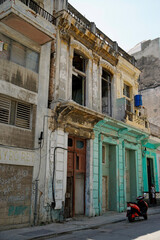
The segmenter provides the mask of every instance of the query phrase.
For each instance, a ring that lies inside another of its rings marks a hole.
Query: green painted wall
[[[156,149],[154,149],[154,145],[152,144],[145,144],[144,146],[143,144],[143,152],[142,156],[143,156],[142,160],[143,164],[143,178],[144,192],[148,192],[149,190],[148,183],[148,179],[147,162],[147,158],[152,159],[153,161],[153,167],[154,181],[153,179],[155,187],[157,192],[159,192],[158,175],[158,170],[157,161],[156,157],[157,157],[156,153]],[[144,150],[145,148],[146,150],[145,152]]]
[[[137,135],[132,133],[128,132],[128,128],[132,129],[126,125],[124,125],[124,128],[118,128],[115,123],[115,128],[112,123],[112,125],[104,121],[100,121],[95,127],[95,137],[93,147],[93,211],[96,216],[102,213],[102,176],[109,176],[109,210],[126,211],[126,175],[125,152],[127,148],[129,151],[130,169],[132,169],[130,177],[131,199],[129,200],[135,201],[137,196],[142,194],[143,188],[142,162],[141,145],[139,139],[140,134],[143,134],[137,130]],[[102,147],[103,143],[106,147],[106,163],[102,165]]]

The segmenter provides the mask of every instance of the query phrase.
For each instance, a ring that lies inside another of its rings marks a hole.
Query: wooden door
[[[86,165],[86,143],[85,139],[80,138],[72,136],[68,136],[68,151],[67,172],[67,188],[65,205],[65,209],[66,217],[71,217],[75,215],[76,214],[84,214],[85,202],[85,185]],[[69,207],[72,206],[72,209]]]

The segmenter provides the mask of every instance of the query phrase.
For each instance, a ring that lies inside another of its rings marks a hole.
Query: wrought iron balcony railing
[[[35,1],[31,0],[18,0],[21,1],[23,3],[38,14],[45,19],[53,24],[57,23],[56,22],[56,20],[54,16],[49,13],[37,4]],[[8,0],[0,0],[0,5],[4,3],[4,2]]]

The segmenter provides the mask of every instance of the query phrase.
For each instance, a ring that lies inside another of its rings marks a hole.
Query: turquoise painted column
[[[99,133],[98,141],[99,145],[99,150],[98,159],[99,157],[98,161],[99,159],[98,164],[99,168],[98,175],[99,176],[98,179],[98,184],[99,182],[98,187],[98,198],[99,196],[98,200],[99,199],[98,203],[99,201],[99,215],[103,214],[102,213],[102,143],[101,134]]]
[[[93,215],[99,215],[98,202],[98,131],[95,131],[95,138],[93,144]]]

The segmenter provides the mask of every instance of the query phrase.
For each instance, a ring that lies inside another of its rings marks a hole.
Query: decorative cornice
[[[81,43],[78,41],[72,38],[71,37],[70,46],[73,47],[75,49],[76,49],[82,52],[87,58],[92,59],[93,58],[92,51],[90,50]]]
[[[116,71],[116,68],[111,65],[110,63],[103,59],[100,60],[100,65],[104,68],[106,69],[114,75]]]

